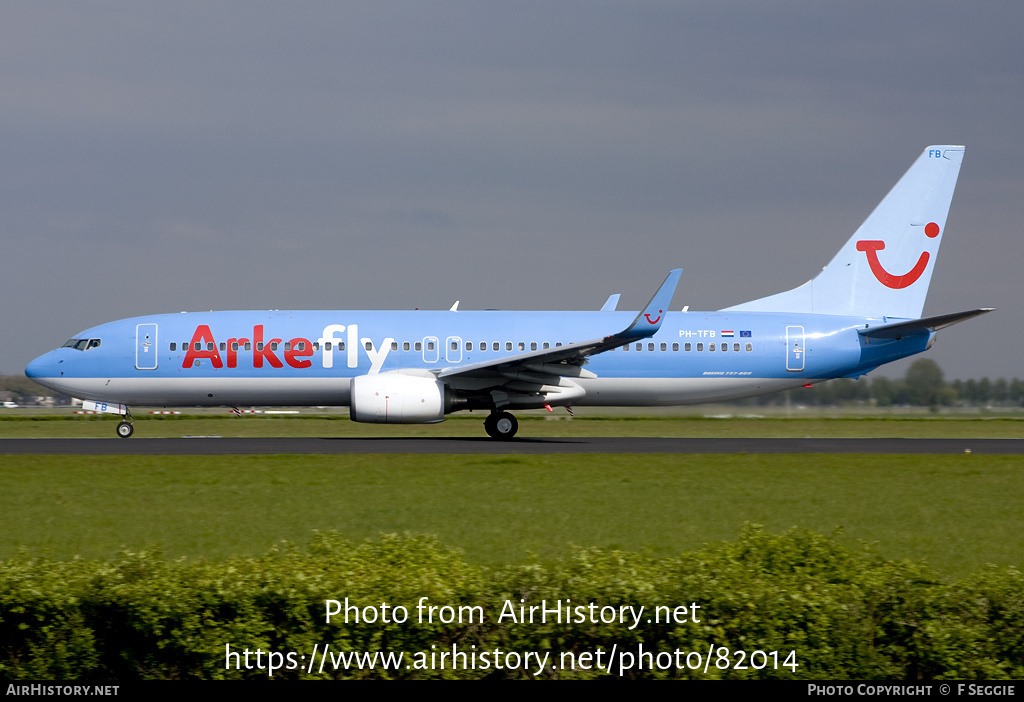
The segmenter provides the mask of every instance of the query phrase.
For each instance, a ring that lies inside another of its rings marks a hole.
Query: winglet
[[[664,313],[668,309],[682,273],[682,269],[672,269],[664,282],[645,307],[638,315],[630,326],[613,337],[619,342],[650,337],[657,333],[664,318]]]
[[[620,294],[616,293],[609,296],[609,297],[600,310],[601,312],[615,311],[620,298]]]

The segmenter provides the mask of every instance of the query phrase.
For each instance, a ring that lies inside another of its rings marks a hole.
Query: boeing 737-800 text
[[[514,437],[519,423],[508,410],[577,405],[629,406],[680,405],[747,397],[843,377],[858,377],[884,364],[928,349],[937,330],[989,311],[984,309],[920,318],[964,152],[964,146],[929,146],[824,269],[814,279],[795,289],[714,312],[668,311],[682,271],[673,270],[640,313],[616,312],[617,294],[598,312],[470,311],[420,311],[233,311],[153,315],[123,320],[88,329],[29,364],[25,374],[49,388],[83,399],[87,407],[122,415],[116,433],[125,438],[133,433],[129,406],[348,405],[353,421],[384,423],[433,423],[459,410],[488,410],[484,426],[490,437]]]

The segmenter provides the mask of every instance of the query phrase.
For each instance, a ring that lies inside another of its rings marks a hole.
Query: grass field
[[[1024,438],[1024,417],[1017,414],[934,416],[925,411],[897,413],[829,414],[778,411],[757,416],[741,414],[734,408],[722,407],[701,413],[680,414],[684,408],[655,415],[649,408],[631,415],[592,408],[577,411],[577,418],[569,418],[565,413],[527,412],[518,413],[521,437],[609,436],[656,437],[871,437]],[[211,413],[167,416],[141,414],[136,417],[135,437],[223,436],[228,437],[267,436],[366,437],[426,436],[431,437],[483,437],[483,413],[454,415],[438,425],[375,425],[350,422],[346,413],[322,413],[297,416],[269,414],[236,417],[221,409],[216,415]],[[43,414],[27,412],[0,415],[0,438],[54,438],[113,437],[116,415],[72,415],[68,409]]]
[[[989,563],[1021,565],[1024,552],[1024,458],[985,456],[757,455],[420,456],[386,455],[221,457],[173,456],[69,457],[13,455],[0,461],[0,559],[12,556],[20,546],[50,549],[55,557],[108,557],[121,547],[161,546],[167,556],[218,558],[261,553],[278,540],[306,541],[313,530],[337,530],[352,538],[369,538],[388,532],[434,534],[445,543],[464,549],[472,562],[499,564],[560,557],[573,545],[675,553],[737,536],[743,522],[759,523],[778,533],[795,525],[826,533],[842,528],[842,540],[875,542],[884,557],[926,560],[941,572],[957,575]]]

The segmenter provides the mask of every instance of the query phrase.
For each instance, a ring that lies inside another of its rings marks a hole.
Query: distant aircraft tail
[[[732,311],[792,312],[914,319],[920,318],[944,230],[948,212],[965,150],[964,146],[938,145],[927,148],[826,267],[814,279],[795,289],[727,308]]]

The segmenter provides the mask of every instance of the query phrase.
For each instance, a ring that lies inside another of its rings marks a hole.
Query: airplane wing
[[[859,334],[864,337],[882,339],[899,339],[906,336],[928,332],[932,332],[981,315],[993,311],[995,308],[979,308],[973,310],[893,323],[859,330]]]
[[[596,377],[582,368],[589,357],[637,340],[651,337],[659,330],[680,278],[682,270],[676,269],[671,271],[656,293],[628,327],[620,331],[601,338],[566,344],[547,349],[522,353],[487,362],[444,368],[436,376],[455,385],[482,389],[489,388],[497,406],[507,405],[508,393],[522,393],[530,396],[547,395],[551,402],[563,404],[584,394],[582,390],[568,379],[574,377]]]

